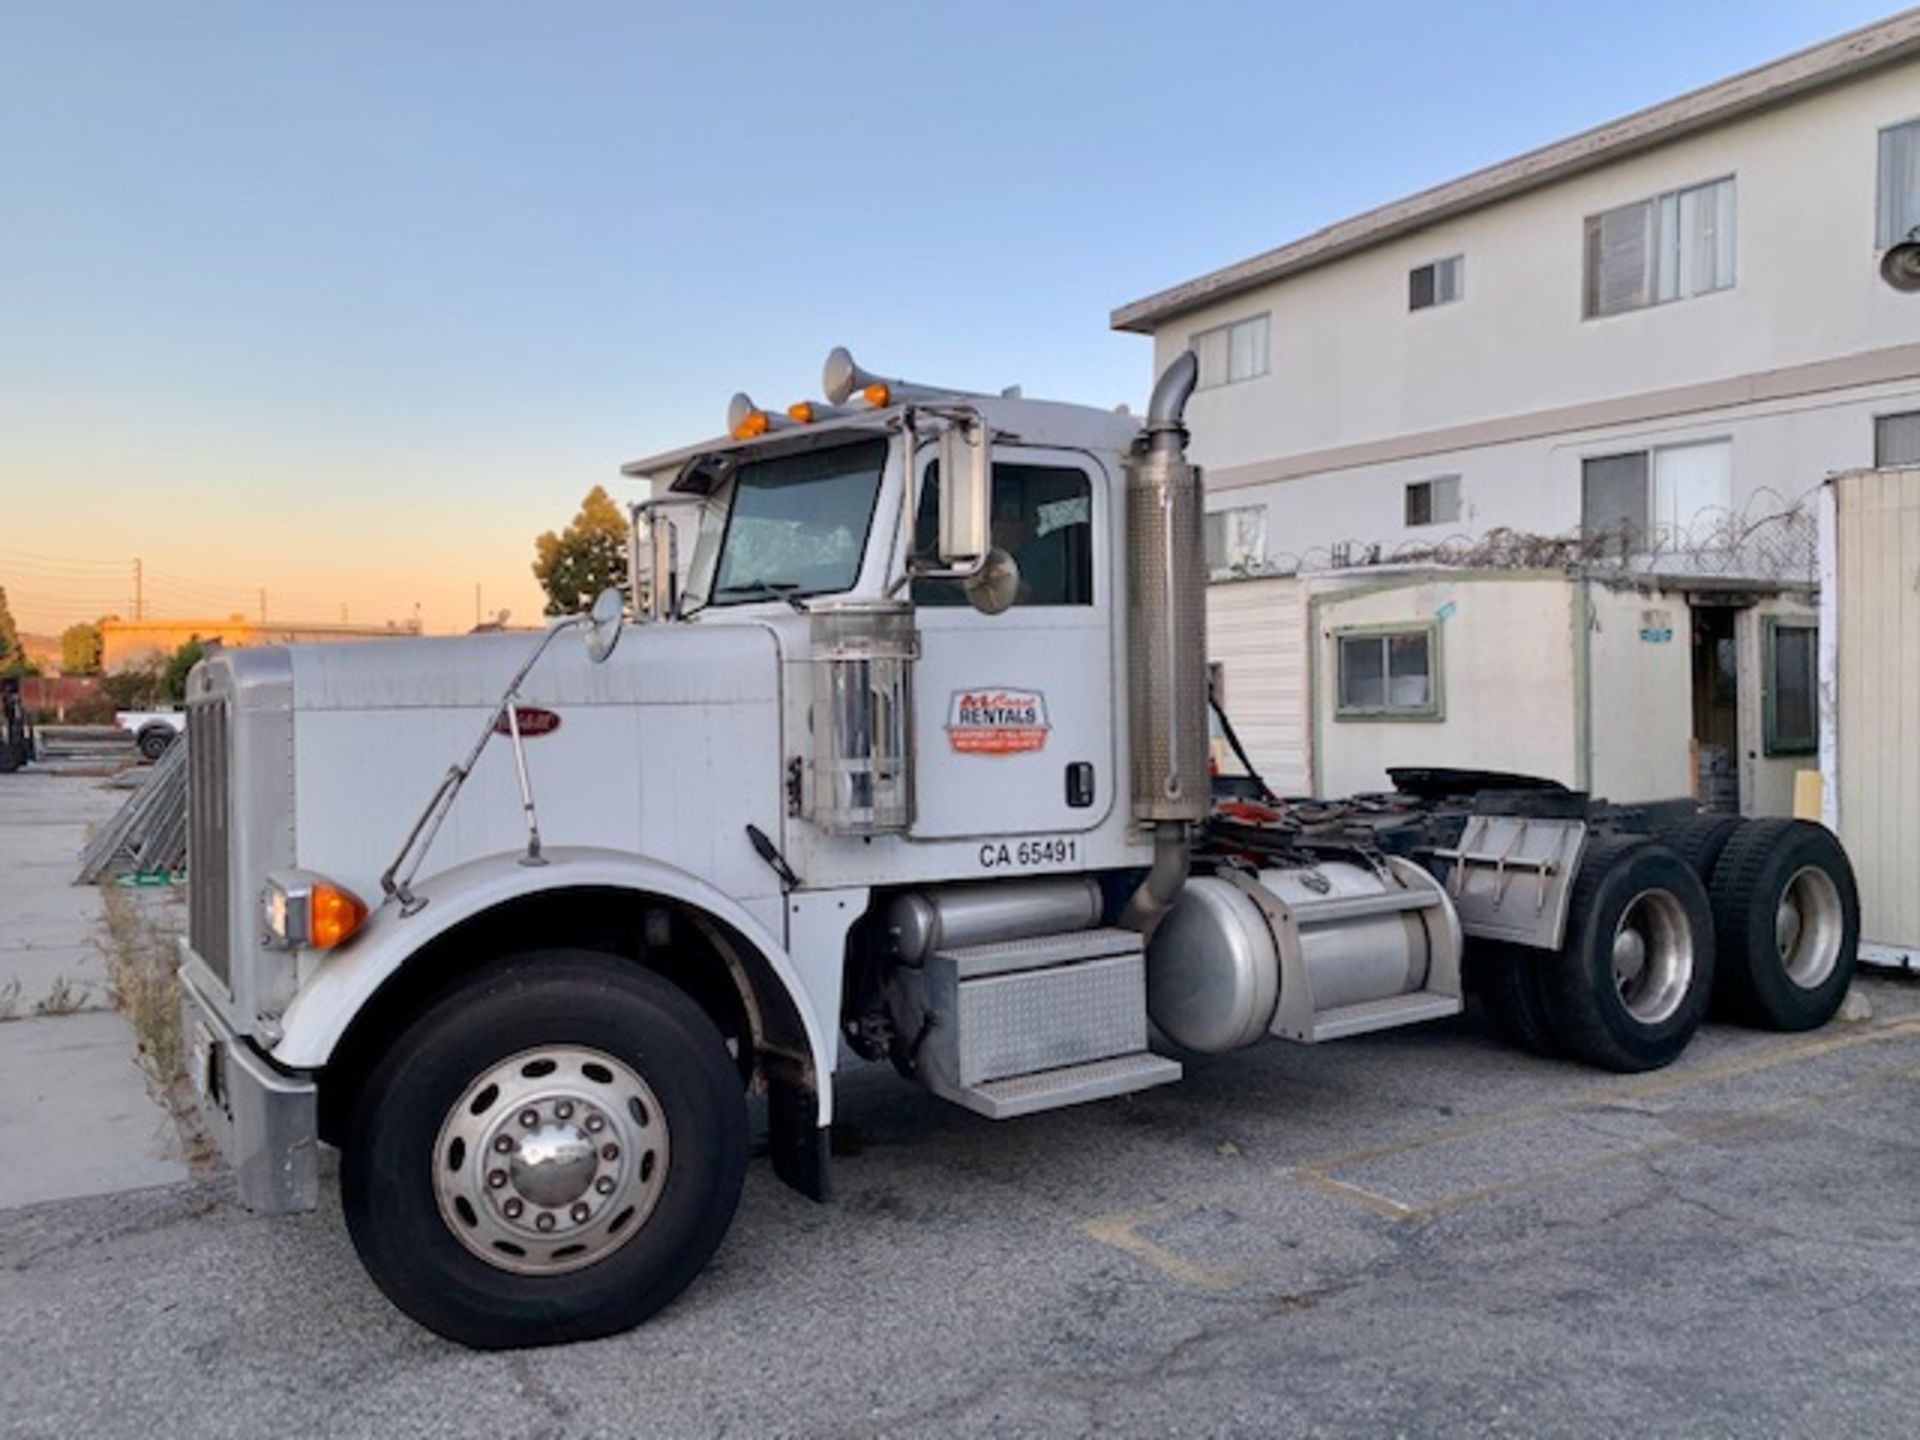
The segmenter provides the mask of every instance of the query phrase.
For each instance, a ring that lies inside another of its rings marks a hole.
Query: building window
[[[1264,567],[1266,555],[1266,506],[1248,506],[1210,512],[1203,518],[1206,562],[1210,574],[1248,573]]]
[[[1407,719],[1439,719],[1441,712],[1436,664],[1437,633],[1432,625],[1336,632],[1337,694],[1336,719],[1402,718]]]
[[[1584,312],[1587,319],[1610,315],[1732,287],[1735,276],[1735,183],[1730,177],[1623,206],[1586,218]]]
[[[1460,477],[1455,474],[1407,484],[1405,488],[1405,524],[1410,527],[1457,522],[1460,517]]]
[[[1769,616],[1764,623],[1764,748],[1767,755],[1793,755],[1815,752],[1818,740],[1817,673],[1818,631],[1814,624]]]
[[[1901,242],[1920,225],[1920,118],[1879,131],[1878,224],[1877,239],[1879,248],[1883,250]]]
[[[1269,369],[1269,315],[1264,313],[1195,334],[1190,342],[1199,362],[1198,386],[1203,389],[1243,381],[1267,374]]]
[[[1450,303],[1463,297],[1464,285],[1464,257],[1457,255],[1416,268],[1409,272],[1409,309],[1417,310]]]
[[[1876,467],[1920,465],[1920,411],[1875,417],[1874,462]]]
[[[1582,463],[1582,531],[1593,538],[1618,537],[1627,553],[1642,553],[1653,546],[1706,545],[1721,533],[1731,513],[1732,442],[1722,439],[1586,458]]]

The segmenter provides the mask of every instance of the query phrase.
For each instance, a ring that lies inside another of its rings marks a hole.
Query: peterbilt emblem
[[[984,687],[953,692],[946,729],[952,750],[965,754],[1006,755],[1043,749],[1050,726],[1043,693],[1000,687]]]
[[[558,713],[541,707],[519,706],[514,709],[514,720],[523,739],[547,735],[560,728],[562,721]],[[508,715],[503,711],[495,723],[494,733],[504,736],[512,734]]]

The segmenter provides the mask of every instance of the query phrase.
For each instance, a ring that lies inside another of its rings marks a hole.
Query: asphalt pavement
[[[1913,1337],[1920,1332],[1920,987],[1896,978],[1857,986],[1872,1016],[1796,1037],[1711,1026],[1672,1070],[1628,1079],[1514,1054],[1467,1019],[1310,1049],[1271,1042],[1195,1069],[1183,1083],[1121,1100],[997,1125],[940,1103],[879,1068],[844,1076],[837,1200],[819,1207],[782,1188],[756,1160],[736,1224],[712,1267],[676,1304],[635,1333],[591,1344],[505,1355],[472,1354],[434,1338],[392,1311],[358,1267],[330,1189],[317,1214],[271,1221],[238,1211],[217,1179],[0,1212],[0,1430],[27,1436],[1151,1435],[1910,1436],[1920,1429]]]

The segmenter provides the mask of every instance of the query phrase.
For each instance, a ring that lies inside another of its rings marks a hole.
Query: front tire
[[[496,1349],[587,1339],[627,1330],[678,1296],[716,1251],[737,1206],[746,1160],[746,1114],[739,1076],[712,1021],[683,992],[630,962],[586,951],[559,950],[524,954],[490,967],[436,1003],[389,1046],[357,1092],[340,1164],[343,1206],[353,1242],[374,1281],[400,1310],[443,1337],[477,1348]]]
[[[144,759],[150,762],[157,762],[165,753],[175,739],[175,733],[170,727],[155,725],[141,731],[137,738],[137,749]]]
[[[1542,973],[1542,996],[1551,1030],[1570,1054],[1607,1070],[1635,1072],[1661,1068],[1682,1054],[1701,1023],[1712,988],[1714,951],[1713,918],[1705,887],[1693,869],[1675,853],[1638,835],[1593,840],[1583,855],[1570,904],[1564,949]]]

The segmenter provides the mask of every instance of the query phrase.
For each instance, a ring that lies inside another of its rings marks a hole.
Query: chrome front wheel
[[[597,1263],[641,1230],[666,1184],[670,1153],[666,1121],[658,1097],[639,1074],[612,1054],[577,1046],[552,1046],[524,1051],[478,1074],[449,1109],[434,1145],[435,1188],[442,1218],[461,1243],[486,1263],[517,1274],[557,1274]]]

